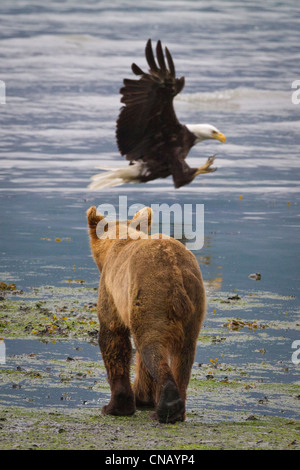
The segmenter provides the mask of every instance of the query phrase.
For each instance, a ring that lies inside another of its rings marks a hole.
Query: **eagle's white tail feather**
[[[92,181],[89,186],[89,190],[97,190],[121,185],[127,183],[139,183],[140,179],[139,178],[141,174],[143,165],[141,161],[132,165],[122,168],[115,168],[105,172],[94,175],[91,179]]]

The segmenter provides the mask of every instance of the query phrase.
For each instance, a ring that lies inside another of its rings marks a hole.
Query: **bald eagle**
[[[137,80],[124,79],[124,85],[120,92],[122,96],[121,100],[123,104],[117,121],[116,136],[119,151],[130,162],[129,166],[92,176],[92,182],[89,186],[92,190],[129,183],[143,183],[160,178],[165,178],[171,175],[176,189],[191,182],[197,175],[212,172],[217,169],[211,167],[215,157],[210,157],[204,165],[199,168],[191,168],[185,160],[191,148],[197,143],[207,139],[216,139],[224,143],[226,138],[217,128],[208,124],[182,125],[178,120],[173,105],[174,97],[183,89],[185,81],[184,77],[176,78],[175,69],[172,57],[166,46],[164,56],[161,41],[157,41],[156,54],[157,62],[154,57],[151,40],[146,43],[145,54],[149,67],[148,74],[133,62],[132,67],[133,73],[141,78]]]

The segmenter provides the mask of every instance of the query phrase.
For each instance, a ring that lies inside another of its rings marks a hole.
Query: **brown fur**
[[[100,324],[99,345],[106,368],[111,389],[111,400],[101,411],[106,414],[123,415],[133,414],[137,406],[155,406],[155,417],[161,422],[172,422],[185,420],[186,392],[194,359],[197,339],[205,313],[205,293],[200,269],[195,257],[179,242],[171,238],[164,238],[152,239],[142,231],[138,239],[120,239],[98,238],[96,231],[98,222],[105,223],[104,216],[96,214],[96,207],[91,207],[87,212],[92,254],[101,274],[98,295],[98,315]],[[136,347],[136,377],[132,388],[130,382],[130,367],[132,356],[130,335],[133,339]],[[147,218],[149,228],[151,224],[151,209],[145,208],[134,216],[133,220],[139,229],[145,225],[136,223]],[[122,232],[130,233],[130,221],[122,223],[117,221],[117,238]]]

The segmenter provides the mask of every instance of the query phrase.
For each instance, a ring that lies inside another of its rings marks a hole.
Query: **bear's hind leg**
[[[159,421],[163,423],[169,423],[173,424],[177,421],[184,421],[185,417],[185,401],[181,397],[177,386],[174,381],[168,380],[163,386],[160,394],[158,403],[156,409],[156,415]]]
[[[136,377],[134,382],[133,387],[135,398],[135,402],[137,407],[141,407],[153,408],[155,405],[155,390],[156,386],[151,376],[145,366],[142,360],[140,353],[136,350]]]
[[[100,322],[99,343],[101,352],[106,368],[111,391],[111,398],[109,404],[102,408],[102,413],[122,416],[127,415],[132,415],[135,411],[135,404],[134,395],[130,383],[130,366],[132,354],[129,329],[122,325],[118,325],[111,329],[104,324]]]
[[[185,417],[185,402],[180,395],[176,382],[168,363],[168,353],[161,343],[155,343],[151,343],[141,349],[140,352],[144,363],[149,373],[153,379],[156,385],[156,408],[154,417],[158,419],[160,423],[174,423],[177,421],[184,421]]]
[[[186,392],[190,378],[192,368],[194,360],[196,344],[196,341],[193,341],[190,337],[190,341],[180,349],[173,353],[171,363],[171,367],[181,398],[186,402]]]

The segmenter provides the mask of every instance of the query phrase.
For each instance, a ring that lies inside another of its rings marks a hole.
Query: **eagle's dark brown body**
[[[147,182],[159,178],[165,178],[172,175],[174,182],[175,188],[178,188],[191,182],[194,178],[197,169],[189,167],[182,156],[182,142],[184,142],[184,147],[189,149],[196,143],[196,137],[183,125],[179,132],[177,140],[174,138],[171,145],[163,145],[157,149],[154,160],[144,159],[147,163],[147,171],[144,176],[143,173],[140,178],[142,182]],[[165,157],[169,155],[169,159]]]

